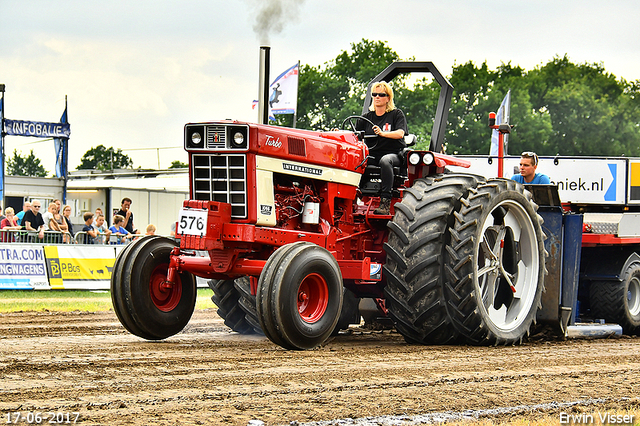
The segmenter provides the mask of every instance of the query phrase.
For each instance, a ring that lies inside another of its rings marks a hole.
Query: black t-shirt
[[[129,219],[129,220],[124,228],[130,233],[134,233],[133,224],[133,212],[131,212]],[[126,222],[126,212],[122,209],[115,214],[120,215],[125,219]]]
[[[40,213],[34,214],[32,210],[28,210],[24,215],[21,223],[24,229],[26,229],[26,222],[30,222],[31,228],[38,230],[40,226],[44,226],[44,221]]]
[[[408,130],[406,120],[402,110],[395,109],[386,113],[381,116],[377,116],[375,111],[370,111],[363,115],[376,125],[386,132],[402,129],[408,135]],[[404,139],[393,139],[379,136],[375,138],[366,138],[365,140],[370,149],[371,155],[378,157],[390,153],[398,153],[404,146]],[[356,124],[356,130],[365,130],[365,135],[374,135],[373,126],[368,122],[364,120],[358,120]]]

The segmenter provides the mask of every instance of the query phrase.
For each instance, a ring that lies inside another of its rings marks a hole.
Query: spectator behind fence
[[[19,230],[21,227],[17,222],[17,218],[14,214],[14,211],[12,207],[8,207],[5,211],[6,217],[0,223],[0,228],[4,231],[2,234],[2,242],[11,242],[15,241],[14,235],[11,231]]]
[[[25,213],[31,209],[31,202],[27,201],[26,200],[23,204],[23,209],[22,211],[17,213],[16,217],[18,221],[18,224],[22,226],[24,225],[22,222]]]
[[[92,226],[97,233],[95,240],[94,240],[96,244],[103,244],[109,241],[111,234],[111,229],[110,231],[105,223],[105,217],[102,213],[96,216],[95,221]]]
[[[95,240],[98,234],[96,230],[92,226],[94,214],[90,212],[86,212],[83,216],[84,222],[85,220],[85,224],[81,230],[86,233],[83,239],[83,244],[94,244],[94,240]]]
[[[124,221],[122,227],[124,227],[129,233],[133,234],[137,234],[138,232],[133,222],[133,213],[130,208],[132,201],[130,198],[124,197],[121,202],[121,209],[115,214],[122,216]]]
[[[116,214],[114,217],[114,224],[109,229],[112,233],[118,236],[118,244],[125,244],[127,238],[128,239],[132,238],[136,235],[129,232],[122,226],[125,220],[123,216]]]
[[[74,236],[73,226],[70,218],[71,210],[71,206],[67,205],[65,205],[63,209],[63,214],[64,222],[65,220],[67,226],[67,230],[71,236]]]
[[[155,225],[151,224],[149,224],[146,229],[146,231],[145,235],[148,236],[156,235],[156,231],[157,229]]]
[[[42,240],[44,237],[44,221],[40,212],[41,204],[39,200],[33,200],[31,204],[31,209],[24,214],[23,220],[24,224],[23,224],[22,228],[28,231],[33,231],[38,232],[38,238]]]
[[[55,217],[58,212],[58,208],[56,202],[51,202],[48,207],[48,211],[42,215],[44,223],[44,227],[45,231],[52,231],[59,232],[60,235],[48,235],[47,242],[59,243],[62,242],[62,229],[59,222],[57,221]]]
[[[105,215],[104,214],[102,208],[98,207],[95,210],[94,215],[95,213],[94,219],[95,217],[95,221],[97,221],[99,216],[101,215],[105,216],[104,219],[104,224],[106,225],[107,231],[109,226]],[[95,225],[95,222],[94,223]]]

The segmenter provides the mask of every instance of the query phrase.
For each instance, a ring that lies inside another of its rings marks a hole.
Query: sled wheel
[[[604,319],[608,322],[617,323],[621,325],[625,334],[631,335],[640,334],[640,263],[634,261],[628,267],[624,274],[623,281],[606,281],[592,282],[590,286],[590,303],[592,316],[596,319]]]
[[[449,240],[448,227],[453,225],[452,211],[459,205],[459,200],[471,187],[475,187],[481,178],[473,175],[457,174],[438,175],[415,181],[412,187],[404,191],[403,202],[395,204],[395,216],[388,226],[391,231],[387,243],[383,246],[388,256],[384,268],[386,305],[397,330],[403,335],[408,342],[426,344],[445,344],[452,343],[459,337],[447,312],[443,289],[444,265],[444,248]]]
[[[537,207],[531,199],[531,194],[521,185],[507,179],[493,179],[470,190],[469,196],[464,198],[458,211],[454,211],[455,225],[450,229],[451,242],[447,247],[446,271],[447,279],[445,290],[449,312],[458,330],[470,344],[518,344],[529,333],[541,303],[545,272],[542,218],[537,215]]]
[[[132,243],[120,256],[114,267],[114,274],[112,278],[112,287],[117,289],[118,307],[118,316],[125,327],[134,334],[149,340],[164,339],[181,331],[189,321],[195,307],[196,295],[195,281],[192,274],[184,272],[177,275],[174,285],[166,284],[166,277],[172,249],[176,246],[175,241],[161,237],[145,237]]]
[[[242,334],[252,334],[256,332],[247,320],[245,313],[240,304],[242,293],[237,290],[236,281],[246,279],[245,277],[235,280],[231,279],[225,280],[209,280],[208,284],[214,293],[210,300],[218,307],[217,314],[224,320],[224,324],[233,331]]]
[[[258,317],[262,329],[266,336],[275,343],[287,349],[310,349],[322,344],[331,334],[337,324],[341,312],[343,299],[343,289],[341,271],[335,258],[324,248],[309,242],[296,242],[280,247],[268,260],[258,281],[257,304]]]

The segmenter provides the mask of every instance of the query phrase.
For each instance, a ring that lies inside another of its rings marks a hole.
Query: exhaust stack
[[[260,61],[259,84],[258,111],[258,124],[268,124],[268,118],[269,112],[268,108],[269,96],[269,80],[270,58],[270,46],[260,46]]]

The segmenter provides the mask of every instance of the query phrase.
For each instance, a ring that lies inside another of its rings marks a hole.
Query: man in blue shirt
[[[31,209],[31,202],[27,201],[25,201],[23,205],[23,211],[20,212],[16,214],[17,219],[17,223],[20,225],[23,225],[22,221],[25,214],[25,213]]]
[[[540,173],[536,173],[538,162],[538,155],[533,152],[524,152],[521,154],[520,167],[519,165],[520,175],[512,175],[511,179],[517,182],[525,184],[550,184],[550,180],[547,175]]]

